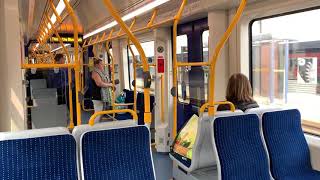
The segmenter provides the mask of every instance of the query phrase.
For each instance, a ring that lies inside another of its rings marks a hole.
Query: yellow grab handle
[[[219,102],[215,102],[214,105],[229,105],[230,107],[230,109],[233,113],[235,110],[235,106],[232,102],[226,101],[221,101]],[[204,113],[205,110],[209,107],[210,107],[210,103],[206,103],[202,105],[199,110],[199,115],[203,113]]]
[[[136,112],[132,111],[134,110],[126,109],[120,109],[118,110],[114,110],[102,111],[96,112],[90,117],[89,121],[89,125],[92,126],[94,125],[94,121],[97,116],[107,114],[122,113],[130,113],[132,115],[133,119],[133,120],[137,121],[138,120],[138,116],[137,116]]]

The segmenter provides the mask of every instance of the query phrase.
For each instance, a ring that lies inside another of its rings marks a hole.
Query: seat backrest
[[[218,176],[220,180],[238,179],[255,180],[257,179],[262,180],[270,180],[267,155],[265,151],[260,133],[258,116],[254,114],[250,114],[246,115],[243,115],[215,118],[212,124],[213,129],[212,133],[213,139],[213,146],[216,152],[218,169]]]
[[[23,179],[62,179],[77,180],[76,150],[76,142],[72,136],[66,128],[45,128],[47,129],[25,130],[27,131],[14,132],[0,133],[0,152],[1,156],[0,161],[2,168],[0,168],[0,179],[20,180]]]
[[[190,160],[185,160],[178,155],[178,156],[171,152],[170,157],[183,169],[188,172],[191,172],[198,169],[216,165],[216,158],[212,143],[211,126],[211,121],[213,120],[212,118],[208,116],[208,113],[204,113],[203,115],[199,117],[198,121],[198,125],[194,144],[192,148],[192,158],[190,163]],[[232,116],[242,114],[244,113],[240,110],[239,111],[233,112],[229,111],[219,112],[215,115],[215,117],[226,116]]]
[[[283,177],[287,175],[297,175],[309,172],[312,168],[310,160],[310,154],[307,142],[304,135],[301,125],[301,119],[300,112],[294,108],[290,110],[284,110],[280,111],[268,112],[264,113],[262,119],[262,124],[263,132],[269,154],[270,160],[270,167],[272,175],[276,179]]]
[[[81,134],[79,141],[80,145],[80,149],[79,153],[80,157],[81,177],[86,180],[93,179],[120,180],[124,179],[141,180],[154,180],[155,176],[151,152],[150,135],[149,129],[145,126],[138,126],[133,124],[128,120],[107,125],[108,123],[102,123],[105,127],[102,125],[97,129],[88,127],[84,131],[84,128],[76,130],[73,134],[77,137]]]

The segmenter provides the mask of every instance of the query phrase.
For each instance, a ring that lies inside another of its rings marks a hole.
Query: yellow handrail
[[[104,111],[96,112],[90,117],[89,121],[89,125],[93,126],[94,125],[94,121],[97,116],[107,114],[122,113],[130,113],[132,115],[133,119],[133,120],[137,121],[138,119],[138,117],[135,111],[128,109],[121,109],[117,110],[112,110]]]
[[[178,94],[177,87],[177,54],[176,50],[177,38],[177,27],[180,20],[181,19],[184,8],[187,2],[187,0],[183,0],[179,10],[175,17],[174,16],[173,33],[173,73],[173,90],[174,90],[173,104],[174,108],[173,109],[173,122],[172,133],[173,137],[175,137],[177,133],[177,102],[178,104],[177,95]]]
[[[164,93],[165,89],[164,85],[165,87],[164,82],[164,75],[162,74],[160,78],[161,82],[161,105],[160,118],[162,123],[165,123],[164,114]]]
[[[72,84],[72,79],[71,68],[68,68],[68,79],[69,97],[69,113],[70,117],[69,128],[72,129],[74,128],[73,115],[73,104],[72,89],[71,82]],[[60,36],[58,32],[55,28],[53,22],[52,24],[51,20],[47,14],[45,14],[45,17],[51,26],[51,27],[53,31],[57,37],[59,42],[65,53],[67,57],[68,63],[69,64],[71,63],[71,59],[69,53],[67,49],[64,45],[63,41]],[[52,4],[52,1],[51,2]]]
[[[79,84],[80,74],[80,63],[78,55],[79,51],[78,38],[78,21],[73,9],[69,3],[68,0],[63,0],[67,10],[71,18],[73,24],[74,38],[74,48],[75,66],[75,75],[76,93],[76,103],[77,121],[77,125],[81,125],[81,107],[79,98],[80,82]]]
[[[144,27],[133,30],[132,33],[138,33],[146,31],[152,29],[154,29],[163,25],[169,24],[170,23],[174,21],[174,18],[170,18],[172,19],[165,20],[158,23],[157,23]],[[101,43],[106,41],[110,41],[114,39],[120,38],[127,35],[126,33],[121,33],[123,34],[117,34],[114,36],[112,36],[112,34],[106,38],[104,39],[99,40],[101,41],[91,43],[91,41],[88,42],[90,43],[88,43],[83,47],[87,47],[95,44]],[[91,36],[90,38],[92,38]]]
[[[38,68],[41,69],[56,68],[74,68],[75,66],[75,64],[23,64],[21,68],[24,69]]]
[[[230,110],[233,112],[235,111],[235,107],[233,103],[228,101],[221,101],[219,102],[215,102],[215,105],[228,105],[230,106]],[[199,115],[205,112],[205,111],[210,105],[210,103],[206,103],[202,105],[199,110]]]
[[[247,0],[242,0],[232,21],[229,26],[227,30],[222,37],[219,42],[211,59],[210,64],[211,64],[210,67],[209,86],[209,101],[210,107],[209,105],[208,112],[209,116],[213,116],[214,114],[214,103],[215,105],[214,99],[215,91],[214,93],[215,87],[215,68],[217,60],[220,54],[220,52],[224,45],[228,39],[232,31],[236,25],[238,23],[243,12],[247,2]]]
[[[149,71],[149,67],[147,59],[143,49],[140,43],[136,37],[135,37],[131,31],[123,21],[113,6],[110,0],[104,0],[104,3],[109,12],[114,18],[118,23],[123,30],[128,36],[135,46],[139,53],[140,54],[143,65],[143,72],[146,74],[150,74]],[[144,90],[144,100],[145,104],[144,121],[146,123],[151,124],[151,120],[150,103],[150,89],[149,87],[145,87]],[[151,79],[148,79],[148,81],[151,81]]]
[[[53,0],[49,0],[51,1],[49,3],[53,11],[54,15],[55,15],[57,20],[58,20],[61,24],[62,20],[57,11],[53,3]]]
[[[135,56],[134,52],[131,47],[130,44],[130,40],[128,37],[128,47],[133,59],[133,68],[134,84],[135,82],[134,87],[134,111],[137,112],[136,100],[137,96],[136,78],[136,72],[137,64],[137,60]]]
[[[107,41],[106,44],[106,51],[109,58],[108,59],[110,58],[111,62],[111,68],[112,66],[111,73],[111,80],[114,87],[115,85],[115,76],[114,71],[115,73],[114,68],[114,60],[113,56],[110,51],[109,45],[109,41]],[[113,88],[112,93],[112,101],[111,104],[112,102],[111,106],[112,104],[112,109],[115,109],[115,91]]]

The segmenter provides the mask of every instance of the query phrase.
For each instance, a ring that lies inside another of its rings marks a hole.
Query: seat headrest
[[[108,122],[98,123],[93,126],[91,126],[87,124],[85,125],[81,125],[74,128],[72,134],[78,143],[80,141],[81,135],[85,133],[86,132],[90,131],[94,131],[110,129],[126,127],[137,125],[137,122],[133,120],[124,120],[120,121],[114,121]]]
[[[21,139],[27,139],[31,138],[44,137],[58,135],[63,135],[70,134],[69,130],[67,128],[63,127],[55,127],[53,128],[48,128],[36,129],[28,130],[13,132],[4,132],[0,133],[0,141],[10,140]]]

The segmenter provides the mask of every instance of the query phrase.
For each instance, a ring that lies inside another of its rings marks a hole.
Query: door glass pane
[[[180,102],[188,103],[190,102],[189,83],[189,74],[190,68],[188,67],[182,67],[178,68],[178,97]],[[187,35],[179,35],[181,36],[177,36],[177,60],[180,62],[188,62],[188,40]]]
[[[143,90],[144,83],[143,78],[143,69],[141,65],[141,59],[139,54],[135,46],[134,45],[130,45],[135,55],[138,62],[138,66],[136,69],[136,79],[137,91],[138,91],[142,92]],[[145,42],[141,43],[141,45],[144,51],[147,58],[148,63],[151,64],[155,63],[154,58],[154,41],[148,41],[150,42]],[[133,64],[133,60],[131,52],[128,50],[129,65],[130,71],[130,85],[131,89],[135,88],[133,87],[131,82],[134,80],[133,71],[134,73]],[[154,92],[155,82],[154,84],[155,76],[155,66],[149,66],[149,70],[151,75],[151,82],[152,82],[150,90],[152,94]]]

